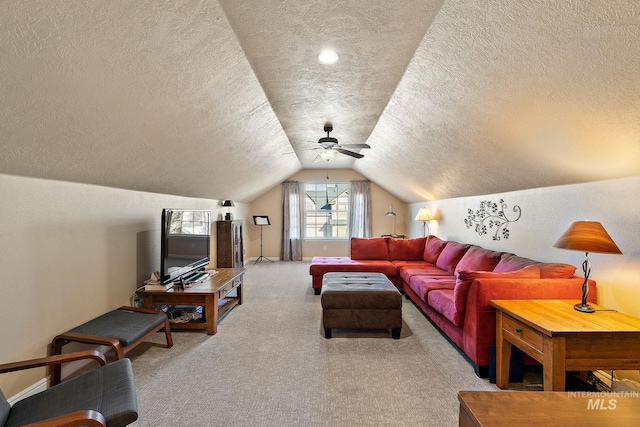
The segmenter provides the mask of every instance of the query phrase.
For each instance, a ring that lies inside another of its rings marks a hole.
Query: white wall
[[[160,261],[160,223],[162,207],[210,209],[217,220],[225,211],[216,200],[196,199],[56,181],[19,177],[0,174],[0,317],[0,362],[6,362],[46,356],[51,339],[56,335],[116,307],[129,304],[132,295],[153,270],[158,270]],[[32,370],[14,374],[2,374],[0,384],[6,396],[11,396],[44,377],[44,370]],[[246,213],[247,205],[234,208],[236,215]]]
[[[421,236],[421,224],[412,220],[421,206],[426,206],[440,215],[441,219],[431,223],[431,233],[445,239],[475,244],[494,250],[511,252],[537,260],[571,263],[577,267],[577,275],[582,275],[581,263],[584,259],[584,253],[557,249],[552,246],[574,220],[600,221],[622,251],[624,255],[590,254],[592,266],[591,276],[598,284],[598,303],[640,318],[640,226],[640,177],[630,178],[574,185],[552,187],[475,197],[441,200],[410,205],[411,236]],[[467,209],[478,210],[480,201],[487,200],[497,202],[501,197],[507,205],[506,217],[511,218],[514,214],[511,209],[516,205],[521,207],[522,217],[509,225],[511,233],[508,239],[492,240],[492,233],[480,236],[472,229],[467,229],[463,220],[467,217]]]

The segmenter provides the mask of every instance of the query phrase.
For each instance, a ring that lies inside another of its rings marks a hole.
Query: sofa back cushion
[[[447,243],[447,241],[439,239],[438,237],[431,235],[427,238],[424,250],[423,259],[425,261],[435,265],[438,258]]]
[[[388,260],[388,252],[387,239],[379,237],[377,238],[354,238],[356,237],[350,239],[350,258],[356,260]]]
[[[469,244],[463,244],[449,240],[440,254],[436,262],[437,267],[453,275],[455,273],[455,269],[459,261],[464,255],[471,245]]]
[[[454,303],[457,311],[464,312],[466,308],[468,293],[471,285],[475,279],[535,279],[540,278],[540,268],[536,265],[531,265],[519,270],[510,272],[500,273],[485,271],[458,270],[457,274],[456,283],[454,287]]]
[[[525,267],[531,265],[535,265],[539,264],[539,262],[526,258],[515,255],[511,253],[503,253],[500,260],[493,270],[495,272],[500,273],[509,272],[513,271],[520,270]]]
[[[422,260],[423,255],[425,248],[426,237],[419,237],[421,238],[403,239],[388,238],[389,259],[393,261],[397,260],[412,261]]]
[[[540,276],[542,278],[569,278],[573,277],[576,270],[575,266],[569,264],[559,263],[539,263],[540,271],[541,271]]]
[[[538,265],[540,268],[540,278],[569,278],[573,277],[576,269],[573,265],[561,263],[543,263],[509,253],[504,253],[499,262],[493,270],[495,272],[507,272],[519,270],[530,265]]]
[[[488,250],[478,246],[472,245],[463,256],[457,265],[455,271],[463,270],[482,271],[492,271],[500,261],[502,253]]]

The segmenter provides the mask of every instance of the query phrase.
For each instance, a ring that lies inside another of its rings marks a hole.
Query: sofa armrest
[[[582,285],[584,280],[581,276],[567,279],[488,279],[480,278],[474,280],[469,290],[466,309],[468,314],[470,310],[481,311],[491,309],[490,301],[496,299],[582,299]],[[596,285],[593,280],[589,280],[589,302],[596,303]]]
[[[582,285],[584,280],[581,276],[565,279],[496,279],[480,278],[473,281],[469,290],[463,328],[463,351],[478,365],[489,365],[489,346],[495,342],[495,309],[489,304],[492,299],[574,299],[579,302],[582,297]],[[594,303],[596,302],[596,282],[589,280],[590,291],[588,301]]]

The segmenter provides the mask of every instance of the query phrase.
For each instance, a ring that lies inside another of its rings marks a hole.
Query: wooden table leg
[[[501,389],[508,389],[510,365],[512,345],[510,342],[504,339],[503,328],[503,313],[499,310],[496,315],[496,385]]]
[[[205,312],[206,328],[207,334],[211,335],[215,335],[217,331],[218,307],[218,300],[217,293],[205,296]]]
[[[543,343],[544,354],[543,355],[543,371],[544,391],[565,391],[566,367],[566,353],[565,338],[561,337],[552,338],[545,336]]]
[[[240,284],[237,287],[237,293],[238,301],[238,305],[241,305],[243,302],[243,279],[242,277],[238,280],[240,280]]]

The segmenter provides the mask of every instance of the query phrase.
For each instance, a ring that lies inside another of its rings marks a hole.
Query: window
[[[349,183],[326,183],[310,184],[304,184],[305,192],[304,225],[305,235],[305,239],[348,239],[348,231]]]

